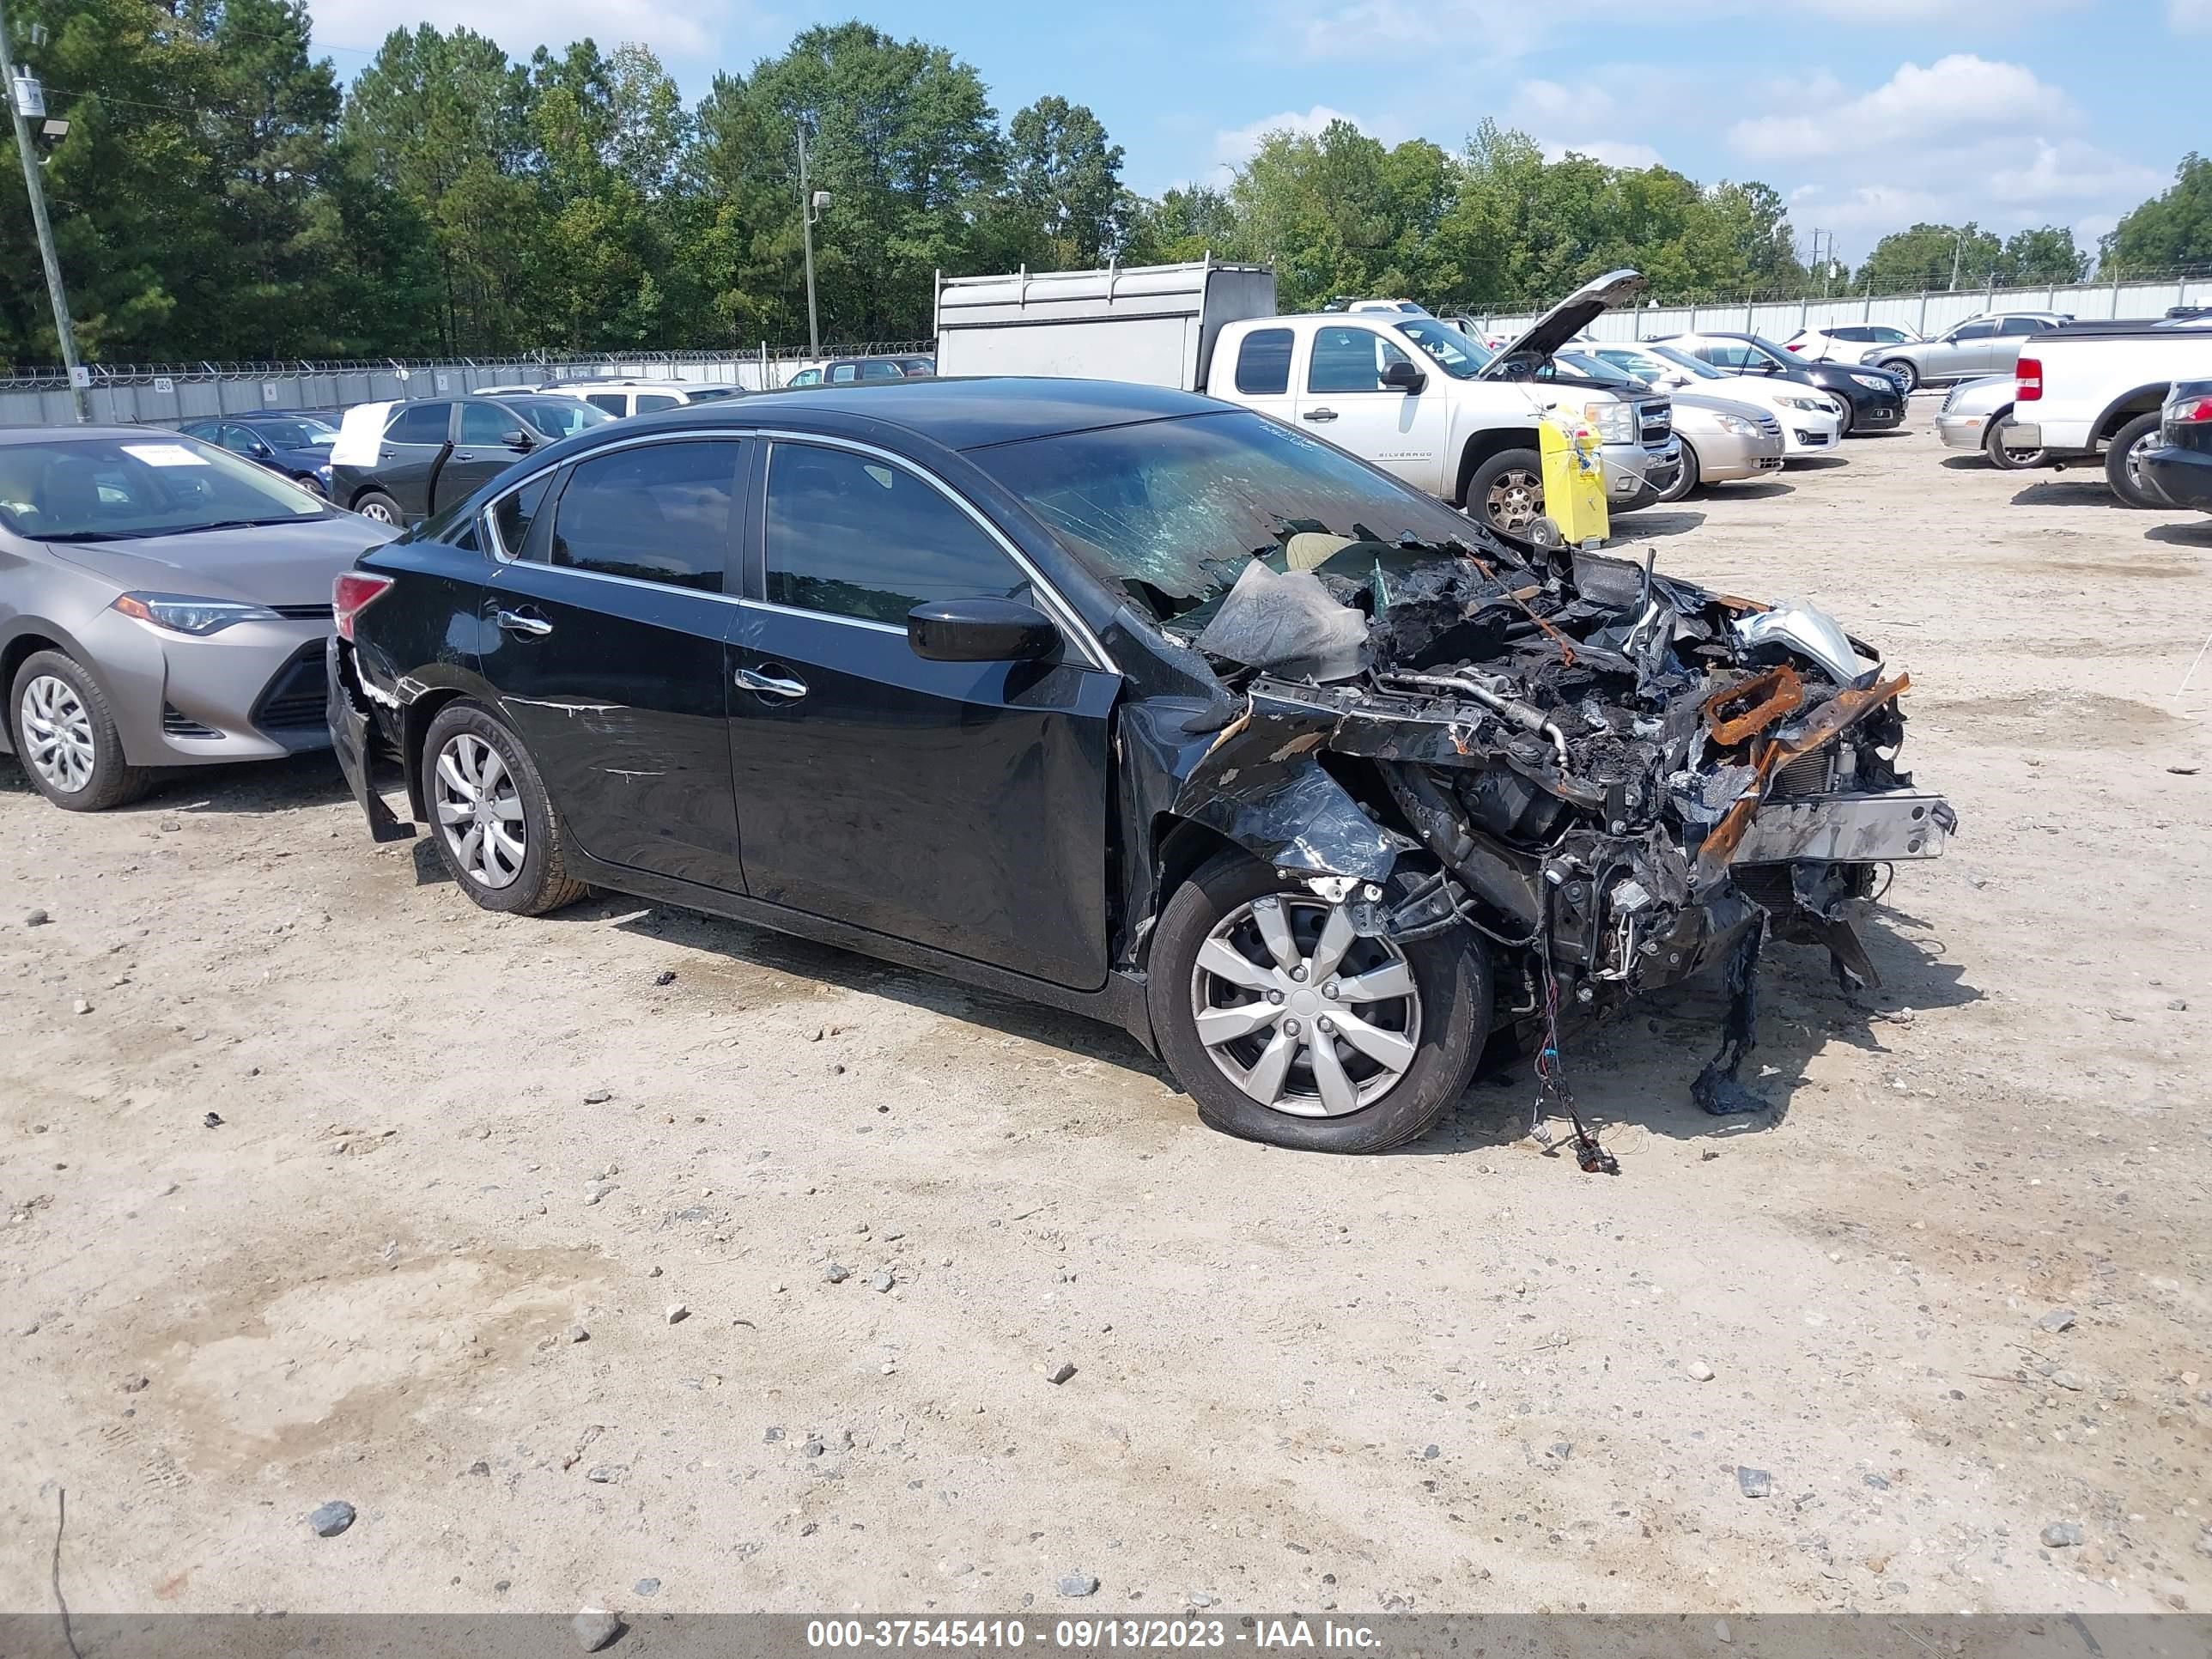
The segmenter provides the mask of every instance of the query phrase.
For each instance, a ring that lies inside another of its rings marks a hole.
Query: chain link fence
[[[933,341],[870,342],[840,345],[820,355],[763,346],[751,354],[673,352],[626,354],[534,354],[447,360],[279,361],[132,365],[97,363],[88,368],[93,420],[100,423],[173,424],[227,415],[281,410],[336,411],[362,402],[419,400],[501,388],[534,387],[551,381],[636,379],[769,390],[783,386],[799,369],[850,356],[931,355]],[[72,423],[76,411],[66,373],[52,368],[0,371],[0,428]]]

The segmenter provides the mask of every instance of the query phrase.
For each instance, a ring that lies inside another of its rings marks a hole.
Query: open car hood
[[[1478,380],[1528,380],[1558,350],[1584,331],[1600,314],[1644,293],[1647,282],[1636,270],[1622,269],[1592,280],[1545,313],[1477,374]]]

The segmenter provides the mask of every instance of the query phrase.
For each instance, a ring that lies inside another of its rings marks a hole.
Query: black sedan
[[[2143,454],[2139,465],[2151,485],[2172,504],[2212,514],[2212,380],[2176,382],[2162,406],[2158,446]]]
[[[1495,1026],[1608,1007],[1725,956],[1740,1001],[1698,1096],[1712,1112],[1740,1110],[1758,949],[1768,933],[1826,945],[1843,976],[1872,974],[1851,923],[1881,862],[1936,856],[1950,811],[1895,773],[1899,693],[1833,622],[1801,606],[1765,613],[1626,562],[1517,548],[1340,450],[1248,410],[1151,386],[1062,380],[953,380],[766,395],[643,417],[552,445],[338,579],[328,711],[340,764],[376,836],[408,836],[370,780],[378,755],[399,761],[409,811],[463,892],[488,910],[539,915],[599,887],[753,921],[1115,1022],[1164,1057],[1210,1124],[1239,1135],[1320,1151],[1376,1152],[1422,1133],[1451,1107]],[[1776,792],[1817,791],[1769,818],[1744,745],[1799,708]],[[1560,1103],[1554,1034],[1541,1087]]]
[[[322,416],[302,412],[256,412],[191,422],[180,428],[184,434],[217,445],[293,480],[314,494],[328,496],[330,480],[330,454],[338,428]]]
[[[1702,332],[1672,337],[1667,343],[1729,373],[1769,375],[1819,387],[1837,398],[1843,407],[1842,436],[1900,429],[1905,414],[1907,389],[1900,377],[1877,367],[1836,362],[1808,362],[1762,337],[1747,333]]]

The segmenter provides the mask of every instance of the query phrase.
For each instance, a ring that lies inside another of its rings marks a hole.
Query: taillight
[[[1802,348],[1800,344],[1793,343],[1785,343],[1785,349],[1794,353],[1801,351]]]
[[[2166,408],[2163,416],[2164,423],[2175,426],[2191,423],[2212,422],[2212,397],[2198,397],[2186,399]]]
[[[2039,401],[2043,394],[2043,368],[2039,359],[2023,356],[2017,360],[2015,370],[2016,386],[2015,402]]]
[[[355,622],[360,612],[393,585],[393,577],[351,569],[338,575],[333,584],[333,611],[337,636],[349,641],[355,640]]]

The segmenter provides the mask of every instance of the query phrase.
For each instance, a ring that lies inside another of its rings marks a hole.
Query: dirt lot
[[[1869,944],[1887,985],[1852,1007],[1808,951],[1769,955],[1759,1120],[1709,1120],[1686,1097],[1717,1036],[1717,988],[1692,986],[1570,1044],[1571,1077],[1624,1170],[1588,1177],[1530,1141],[1526,1079],[1477,1085],[1446,1126],[1401,1155],[1346,1161],[1268,1151],[1208,1133],[1135,1045],[1109,1030],[818,947],[611,897],[538,921],[480,914],[441,877],[425,844],[373,848],[328,760],[184,779],[137,808],[94,819],[57,813],[0,769],[0,1608],[45,1610],[58,1485],[69,1489],[65,1587],[78,1612],[161,1608],[1172,1610],[1212,1596],[1224,1608],[2129,1610],[2212,1604],[2212,1188],[2210,664],[2173,695],[2212,622],[2212,523],[2119,510],[2086,475],[2000,475],[1938,448],[1923,397],[1907,436],[1851,443],[1848,460],[1641,518],[1665,568],[1830,606],[1913,674],[1907,757],[1964,820],[1951,857],[1901,870]],[[303,1517],[331,1498],[358,1507],[350,1531],[319,1540]],[[1744,1496],[1738,1466],[1771,1473],[1770,1496]]]

